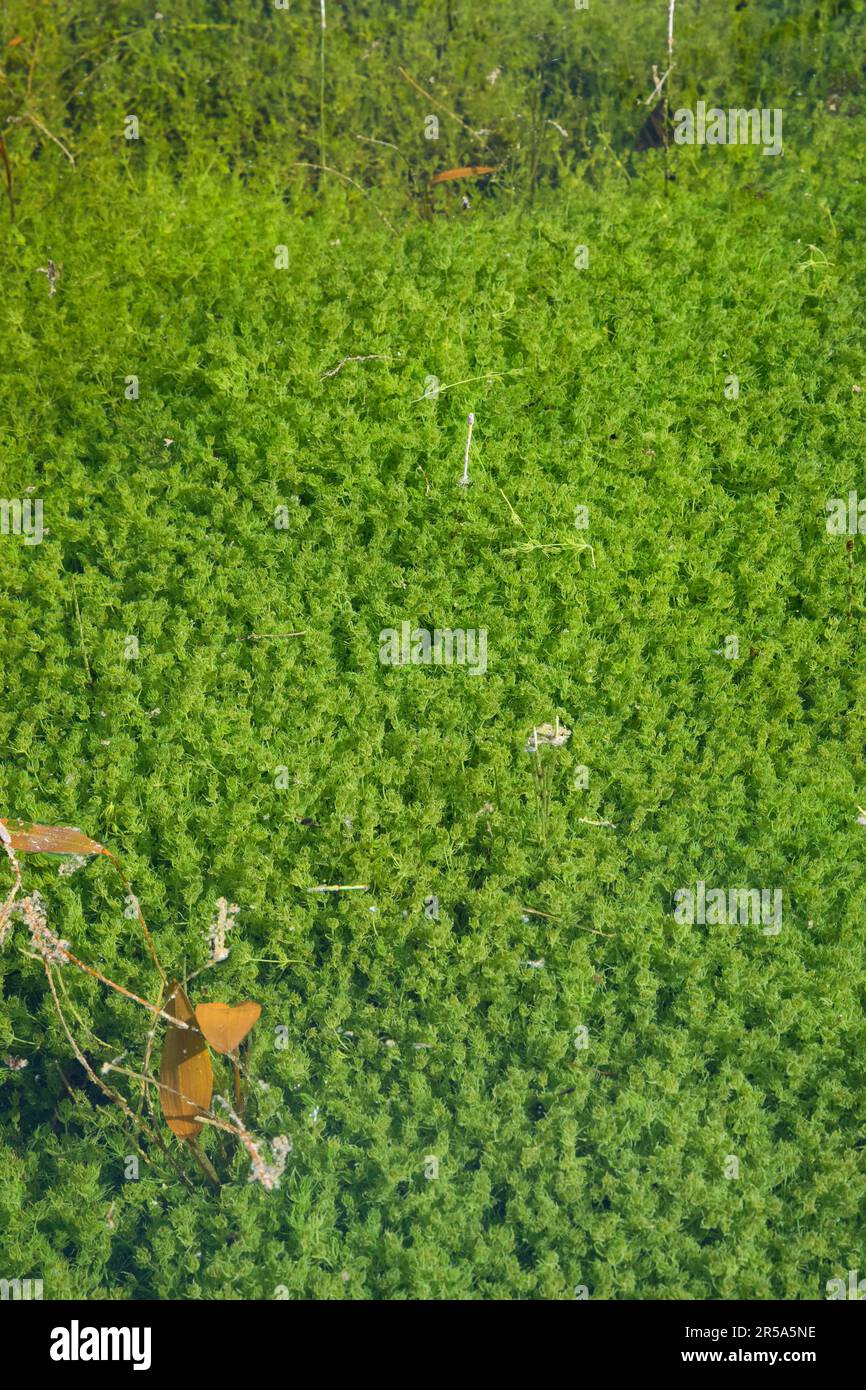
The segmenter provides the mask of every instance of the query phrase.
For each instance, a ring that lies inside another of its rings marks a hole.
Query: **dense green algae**
[[[2,955],[1,1049],[30,1063],[0,1076],[3,1269],[44,1277],[46,1296],[147,1297],[528,1297],[819,1297],[829,1277],[862,1264],[863,836],[855,806],[864,803],[863,541],[827,535],[826,502],[863,486],[862,123],[847,76],[839,111],[826,107],[858,21],[851,6],[819,6],[838,66],[810,74],[807,20],[791,5],[779,87],[805,93],[778,162],[751,150],[671,150],[672,182],[658,153],[634,156],[625,117],[571,163],[540,171],[531,207],[519,157],[505,181],[433,218],[394,164],[357,188],[278,165],[317,157],[316,15],[290,18],[308,96],[275,115],[250,77],[227,88],[219,141],[204,90],[219,87],[221,29],[121,42],[102,31],[107,68],[74,111],[39,110],[79,157],[74,167],[50,140],[15,130],[17,220],[4,245],[2,496],[43,500],[43,543],[1,536],[3,810],[82,827],[121,853],[169,969],[200,966],[217,897],[240,904],[229,960],[197,981],[201,997],[263,1001],[251,1066],[265,1084],[250,1113],[257,1134],[289,1133],[294,1146],[278,1193],[246,1184],[247,1158],[222,1159],[224,1190],[186,1192],[158,1154],[128,1182],[129,1130],[79,1074],[19,927]],[[27,866],[63,938],[131,989],[154,991],[155,974],[107,874]],[[375,124],[351,84],[360,36],[334,21],[328,92],[331,158],[352,175],[350,130],[399,141],[398,108],[422,151],[424,102],[394,76]],[[697,882],[782,889],[783,929],[677,923],[672,895]],[[380,664],[380,631],[412,625],[487,630],[488,671]],[[145,1028],[132,1005],[64,971],[79,1018],[116,1053],[141,1059]],[[558,715],[573,732],[565,747],[543,749],[551,770],[550,824],[540,833],[527,736]],[[707,21],[699,86],[773,72],[774,53],[720,52]],[[616,71],[559,122],[596,119],[628,75]],[[421,6],[388,55],[411,66],[428,37]],[[154,79],[141,145],[124,147],[123,116],[141,105],[145,71]],[[596,566],[571,549],[509,553],[528,535],[550,546],[589,539]],[[459,488],[468,411],[476,413],[470,489]],[[86,39],[60,27],[43,41],[52,61]],[[220,7],[187,7],[189,22],[228,23]],[[244,118],[241,95],[273,112],[260,129]],[[51,255],[62,269],[54,297],[37,271]],[[312,885],[369,884],[366,892],[310,895]],[[453,123],[443,164],[468,154]],[[442,58],[454,100],[456,39]]]

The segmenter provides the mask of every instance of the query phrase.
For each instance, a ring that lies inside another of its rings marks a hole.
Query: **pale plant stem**
[[[196,1161],[206,1176],[217,1188],[221,1187],[221,1182],[217,1173],[207,1156],[200,1147],[197,1136],[186,1141]]]
[[[473,136],[480,137],[481,132],[475,131],[458,115],[438,101],[427,91],[417,83],[403,67],[398,67],[399,74],[432,104],[454,119]]]
[[[240,1062],[238,1052],[229,1053],[232,1063],[233,1073],[235,1105],[239,1115],[243,1116],[245,1105],[243,1093]]]
[[[93,1082],[108,1098],[117,1103],[126,1117],[130,1119],[137,1130],[145,1134],[154,1141],[165,1156],[174,1171],[187,1187],[194,1188],[189,1178],[166,1147],[158,1130],[154,1124],[148,1123],[139,1115],[135,1115],[122,1096],[112,1088],[108,1086],[94,1070],[76,1040],[69,1027],[59,1001],[53,975],[49,964],[43,957],[43,964],[47,974],[57,1014],[75,1056]],[[139,1154],[147,1161],[147,1156],[136,1142]],[[149,1116],[153,1119],[152,1109],[149,1104]],[[61,978],[61,987],[65,989]]]
[[[306,635],[306,630],[298,630],[294,631],[281,633],[254,633],[239,637],[234,640],[238,641],[281,640]]]
[[[663,109],[664,147],[665,165],[665,196],[668,196],[669,154],[669,122],[670,96],[673,79],[672,77],[664,94]],[[674,17],[676,0],[670,0],[668,15],[668,33],[667,37],[668,55],[668,66],[669,72],[674,66]]]
[[[321,24],[320,69],[320,159],[323,169],[326,165],[325,152],[326,147],[325,140],[325,48],[326,14],[325,0],[320,0]]]
[[[110,1044],[97,1035],[93,1027],[84,1020],[72,1001],[66,986],[62,972],[58,972],[56,979],[68,1013],[73,1017],[84,1035],[89,1035],[96,1045],[107,1050],[111,1050]]]
[[[119,1106],[125,1115],[139,1131],[150,1134],[150,1127],[135,1114],[121,1095],[106,1084],[96,1073],[78,1044],[67,1023],[60,1004],[51,968],[49,962],[43,959],[43,963],[53,998],[57,1014],[75,1056],[90,1078],[105,1095]],[[137,1144],[140,1154],[146,1161],[146,1156]]]
[[[164,1085],[156,1079],[120,1066],[114,1063],[105,1063],[102,1069],[106,1072],[116,1071],[121,1074],[157,1087],[166,1094],[175,1096],[197,1108],[194,1118],[197,1123],[208,1125],[232,1134],[239,1139],[251,1157],[254,1166],[260,1174],[265,1173],[265,1166],[254,1141],[230,1105],[220,1096],[214,1097],[227,1111],[233,1123],[220,1120],[211,1109],[203,1110],[198,1103],[175,1089]]]
[[[0,837],[0,842],[11,864],[15,879],[5,902],[0,910],[0,944],[6,933],[6,926],[10,913],[22,884],[21,870],[13,848],[9,840],[8,833],[3,826],[3,833]]]
[[[108,850],[104,852],[120,878],[123,885],[134,904],[137,918],[164,986],[168,984],[167,976],[158,958],[154,941],[144,919],[137,896],[134,892],[115,855]]]
[[[150,1062],[156,1033],[157,1024],[155,1019],[153,1025],[148,1031],[144,1058],[143,1069],[145,1074],[149,1073]],[[149,1115],[153,1118],[153,1108],[151,1102],[151,1095],[146,1085],[142,1084],[141,1099],[139,1110],[139,1115],[146,1104]],[[158,1007],[162,1005],[165,986],[161,986],[158,1001]]]
[[[449,390],[470,382],[494,380],[509,374],[521,373],[524,369],[517,368],[463,379],[454,383],[439,386],[436,390],[436,397]],[[427,399],[436,398],[425,393],[409,402],[414,403]]]
[[[548,554],[558,553],[570,548],[575,549],[579,552],[586,550],[590,551],[593,568],[595,568],[594,548],[587,542],[570,541],[565,543],[545,543],[529,538],[527,542],[502,552],[507,555],[538,550]],[[508,506],[513,522],[522,529],[528,537],[528,532],[524,524],[509,501],[503,490],[499,488],[500,493]]]
[[[672,72],[674,65],[674,17],[676,0],[670,0],[669,14],[668,19],[668,73]],[[673,82],[672,78],[668,86],[665,101],[665,115],[667,116],[670,100],[670,94]]]
[[[321,885],[308,888],[301,891],[314,892],[360,891],[369,889],[369,885],[363,884],[355,884],[353,885]]]
[[[224,1098],[218,1095],[214,1099],[222,1105],[229,1115],[231,1119],[237,1127],[237,1135],[250,1155],[254,1167],[258,1173],[264,1187],[268,1188],[267,1175],[267,1169],[252,1138],[235,1112]]]
[[[469,456],[472,434],[475,421],[475,416],[473,412],[468,415],[468,432],[466,442],[463,474],[460,480],[461,486],[468,487],[470,484],[469,471]]]
[[[75,577],[73,574],[72,579],[72,585],[75,607],[84,662],[88,683],[92,685],[92,677],[84,636],[83,626],[77,593],[77,587],[75,581]]]
[[[192,1026],[176,1018],[132,992],[114,982],[97,970],[82,961],[66,948],[60,948],[64,958],[86,973],[97,979],[125,997],[140,1004],[156,1016],[161,1017],[171,1025],[186,1030]],[[193,1027],[193,1032],[199,1030]]]
[[[53,134],[35,114],[31,111],[25,111],[25,118],[31,122],[37,129],[55,143],[62,151],[72,165],[76,165],[74,157],[69,150],[57,136]]]
[[[109,860],[120,878],[123,885],[135,905],[136,915],[161,978],[164,987],[168,982],[165,972],[158,958],[153,940],[145,921],[137,898],[116,857],[109,851],[101,848],[101,854]],[[2,939],[9,912],[22,886],[21,870],[7,831],[0,820],[3,832],[0,836],[0,842],[11,863],[15,877],[15,882],[0,912],[0,941]],[[62,953],[69,961],[125,996],[159,1015],[160,1010],[145,1000],[112,981],[64,949]],[[165,1014],[161,1015],[181,1028],[187,1026]]]
[[[347,364],[355,362],[363,362],[371,360],[378,360],[389,361],[394,360],[387,356],[379,354],[370,354],[362,356],[352,356],[342,359],[337,366],[322,374],[322,379],[334,376]]]
[[[318,163],[313,163],[306,161],[295,161],[291,167],[303,167],[321,170],[325,172],[331,173],[347,182],[360,191],[365,197],[369,198],[369,192],[360,184],[349,176],[330,166]],[[387,218],[375,205],[371,199],[371,204],[377,215],[394,235],[398,235],[397,231]]]

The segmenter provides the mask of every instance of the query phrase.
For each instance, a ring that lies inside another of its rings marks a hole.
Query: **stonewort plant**
[[[539,831],[542,842],[546,844],[549,824],[551,789],[553,774],[553,762],[549,755],[544,755],[541,749],[558,749],[565,746],[571,735],[571,730],[560,722],[558,714],[554,724],[547,723],[534,726],[525,746],[526,753],[530,756],[534,783],[539,824]]]
[[[0,590],[2,805],[35,822],[79,823],[122,852],[126,886],[91,845],[65,841],[60,879],[39,852],[0,853],[0,933],[0,1245],[8,1271],[45,1279],[45,1298],[306,1299],[811,1299],[862,1262],[865,826],[864,538],[849,505],[864,489],[866,10],[859,0],[677,0],[670,72],[667,0],[364,2],[272,3],[7,0],[0,88],[1,341]],[[672,115],[699,104],[784,111],[784,148],[676,143]],[[695,885],[779,888],[785,925],[675,919],[673,894]],[[490,633],[484,677],[455,662],[381,663],[376,634],[416,630]],[[138,918],[139,903],[159,949],[161,975]],[[459,486],[471,412],[470,487]],[[847,504],[828,533],[827,499]]]
[[[492,0],[470,7],[435,5],[405,13],[388,0],[372,0],[361,9],[343,4],[206,5],[200,0],[176,0],[170,10],[143,10],[136,0],[116,0],[110,29],[103,0],[61,1],[44,15],[22,0],[8,6],[11,46],[6,53],[7,80],[0,88],[0,155],[10,209],[20,218],[30,176],[26,161],[31,149],[50,151],[72,175],[96,155],[107,174],[105,131],[112,131],[111,156],[133,174],[154,159],[193,157],[206,150],[242,169],[244,178],[263,168],[282,180],[287,162],[295,164],[294,180],[315,185],[374,188],[371,207],[394,203],[424,212],[434,176],[464,166],[496,167],[491,177],[511,197],[527,197],[542,184],[560,183],[576,161],[596,171],[615,153],[625,171],[646,114],[647,78],[654,59],[661,68],[661,98],[677,83],[671,102],[691,107],[708,90],[743,93],[738,104],[753,105],[743,72],[762,88],[766,73],[806,111],[815,72],[829,74],[822,98],[843,114],[856,97],[850,85],[859,57],[861,0],[715,4],[708,10],[667,0],[608,0],[579,9],[564,0],[534,0],[530,6]],[[460,202],[460,181],[439,186],[439,193]],[[668,123],[659,117],[655,139],[661,146]],[[191,63],[195,81],[181,80]]]

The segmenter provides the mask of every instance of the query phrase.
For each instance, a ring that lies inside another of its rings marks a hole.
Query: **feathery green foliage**
[[[665,5],[480,2],[327,5],[327,162],[362,186],[291,164],[318,161],[319,6],[179,2],[158,22],[149,5],[15,5],[2,111],[17,208],[2,242],[0,494],[44,499],[43,544],[0,535],[2,814],[79,826],[121,855],[170,974],[201,968],[217,897],[240,905],[227,960],[189,986],[192,999],[262,1000],[251,1044],[251,1127],[294,1143],[278,1192],[246,1182],[249,1160],[202,1136],[226,1183],[187,1190],[157,1150],[129,1182],[130,1129],[72,1061],[41,970],[17,928],[0,956],[0,1049],[30,1065],[0,1072],[0,1274],[43,1277],[46,1297],[113,1298],[570,1298],[579,1284],[597,1298],[820,1298],[830,1277],[862,1264],[864,1025],[864,720],[864,540],[855,537],[850,584],[845,540],[826,534],[826,500],[864,489],[863,4],[682,4],[673,98],[785,108],[785,157],[744,149],[671,148],[668,183],[659,151],[634,152],[651,65],[665,58]],[[159,980],[108,869],[95,863],[68,879],[33,861],[53,927],[81,956],[151,999]],[[141,1061],[147,1015],[91,979],[61,972],[88,1056]],[[677,924],[672,894],[695,882],[782,888],[784,928]],[[488,671],[379,664],[379,631],[412,626],[488,629]],[[573,732],[551,763],[549,816],[540,836],[528,735],[559,716]],[[486,184],[423,192],[430,173],[487,157],[502,170]],[[475,131],[441,113],[442,140],[424,141],[425,102],[396,70],[400,65]],[[534,539],[594,547],[525,552],[502,491]],[[470,489],[459,488],[468,411],[476,412]],[[54,297],[37,269],[51,256],[62,269]],[[310,894],[331,884],[368,884],[368,891]],[[140,118],[141,141],[123,140],[127,114]]]

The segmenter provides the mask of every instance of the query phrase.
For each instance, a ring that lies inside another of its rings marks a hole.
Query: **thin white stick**
[[[657,98],[661,94],[664,83],[675,65],[671,65],[662,76],[661,78],[658,77],[657,66],[653,64],[653,72],[654,90],[642,103],[647,106]]]
[[[322,885],[308,888],[303,891],[316,892],[360,891],[369,889],[369,885]]]
[[[664,97],[663,116],[664,128],[665,178],[667,179],[669,173],[668,166],[669,133],[669,117],[671,90],[673,84],[672,80]],[[673,70],[674,64],[673,54],[674,50],[674,16],[676,0],[670,0],[668,19],[668,73]],[[667,194],[667,184],[664,190]]]
[[[522,373],[525,369],[518,368],[514,369],[506,369],[505,371],[462,379],[457,382],[437,387],[436,396],[461,385],[481,380],[486,381],[495,379],[509,374]],[[431,394],[424,392],[421,396],[412,399],[412,403],[431,398]]]
[[[468,487],[471,481],[469,477],[468,466],[469,468],[469,454],[472,435],[475,419],[474,413],[469,413],[468,418],[468,433],[466,443],[463,474],[460,480],[460,485],[464,487]]]
[[[326,164],[319,164],[303,161],[296,161],[289,167],[305,167],[322,170],[328,173],[334,174],[358,189],[365,197],[369,197],[368,190],[351,177]],[[384,214],[371,202],[373,209],[378,216],[396,237],[396,230]]]
[[[344,365],[354,362],[362,362],[370,360],[383,360],[390,361],[394,359],[378,354],[371,354],[363,356],[352,356],[342,359],[334,368],[322,374],[321,380],[336,375]]]
[[[27,111],[24,116],[38,129],[55,143],[62,151],[72,165],[76,165],[74,157],[69,150],[58,137],[49,130],[33,112]]]
[[[321,18],[320,78],[320,150],[321,164],[325,167],[325,117],[324,113],[325,107],[325,42],[326,20],[325,0],[320,0]]]

